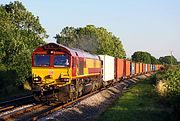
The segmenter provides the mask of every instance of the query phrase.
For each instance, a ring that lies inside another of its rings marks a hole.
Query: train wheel
[[[33,94],[34,99],[39,102],[41,101],[39,95],[35,94]]]
[[[69,94],[70,100],[76,99],[78,97],[78,93],[74,85],[70,85],[70,93]]]

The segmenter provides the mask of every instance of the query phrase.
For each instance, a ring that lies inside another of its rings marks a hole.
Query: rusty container
[[[140,66],[140,70],[139,73],[141,74],[143,71],[143,64],[141,62],[139,68]]]
[[[161,65],[159,64],[157,64],[157,70],[160,70]]]
[[[151,70],[151,64],[148,64],[148,72],[152,71]]]
[[[159,68],[159,65],[157,63],[156,66],[156,72]]]
[[[155,64],[155,71],[157,71],[158,67],[157,68],[157,64]]]
[[[131,61],[127,60],[124,60],[124,69],[125,67],[124,71],[124,75],[127,77],[131,76],[130,75],[130,65]]]
[[[139,63],[134,64],[136,65],[135,68],[135,72],[137,76],[139,73]]]
[[[115,67],[114,65],[115,69],[114,68],[115,71],[115,79],[119,79],[123,77],[124,75],[124,59],[115,58]]]
[[[143,73],[146,73],[146,65],[147,64],[143,63]]]

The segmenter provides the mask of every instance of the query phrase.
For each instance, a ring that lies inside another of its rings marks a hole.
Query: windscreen
[[[54,55],[54,66],[57,67],[65,67],[69,66],[69,56],[63,54],[61,55]]]
[[[47,67],[50,66],[50,55],[35,55],[34,58],[34,65],[37,66],[43,66]]]

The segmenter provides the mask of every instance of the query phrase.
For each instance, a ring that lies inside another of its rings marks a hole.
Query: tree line
[[[96,27],[93,25],[86,25],[88,26],[76,28],[72,27],[66,27],[58,34],[56,34],[55,38],[57,41],[57,43],[59,43],[69,47],[78,48],[84,50],[93,54],[105,54],[110,55],[116,57],[122,58],[126,58],[126,54],[122,44],[120,40],[121,39],[117,37],[110,32],[108,32],[105,28],[101,27]]]
[[[35,16],[24,7],[22,3],[18,1],[14,1],[4,5],[0,5],[0,86],[1,88],[0,93],[6,92],[6,93],[10,90],[14,91],[14,87],[23,81],[31,75],[31,54],[32,52],[36,47],[41,45],[45,43],[43,39],[47,37],[46,31],[42,26],[39,21],[39,18]]]
[[[177,65],[178,63],[177,59],[173,56],[167,56],[161,57],[158,59],[157,59],[149,53],[148,52],[139,51],[135,52],[132,56],[131,55],[132,61],[139,62],[143,62],[149,64],[170,64]]]

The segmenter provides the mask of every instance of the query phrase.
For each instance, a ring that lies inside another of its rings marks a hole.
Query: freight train
[[[120,80],[131,77],[131,76],[138,75],[149,72],[159,70],[161,65],[155,64],[148,64],[131,62],[130,60],[116,58],[108,55],[95,55],[91,54],[79,49],[70,48],[59,44],[54,43],[50,43],[43,46],[39,47],[35,49],[32,55],[32,82],[33,80],[32,89],[33,93],[36,100],[43,101],[53,101],[66,102],[77,98],[83,95],[91,92]]]

